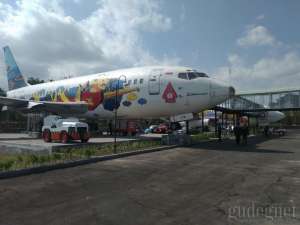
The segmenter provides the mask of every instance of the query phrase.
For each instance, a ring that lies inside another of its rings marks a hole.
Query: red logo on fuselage
[[[98,105],[102,103],[103,99],[103,93],[101,91],[97,92],[83,91],[81,94],[81,100],[86,101],[88,104],[88,108],[89,110],[93,110],[97,108]]]
[[[164,100],[165,98],[165,102],[168,103],[174,103],[176,102],[177,94],[173,87],[171,83],[169,82],[165,89],[163,94],[162,97]]]

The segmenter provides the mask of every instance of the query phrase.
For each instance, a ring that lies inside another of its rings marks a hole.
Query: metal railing
[[[287,110],[300,110],[300,88],[298,89],[282,90],[265,92],[247,93],[241,93],[234,96],[229,99],[223,103],[217,106],[217,108],[232,111],[273,111],[278,110],[282,111]]]

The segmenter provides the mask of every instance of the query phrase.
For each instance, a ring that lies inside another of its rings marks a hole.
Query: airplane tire
[[[82,144],[83,143],[87,143],[89,139],[81,139]]]
[[[45,131],[44,129],[42,136],[44,141],[47,142],[51,142],[51,133],[47,128]]]
[[[61,134],[61,142],[63,143],[67,143],[69,141],[69,137],[67,133],[68,132],[62,131]]]

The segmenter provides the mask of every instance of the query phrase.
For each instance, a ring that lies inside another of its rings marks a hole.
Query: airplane
[[[267,111],[265,112],[245,112],[245,114],[250,116],[257,117],[258,121],[258,122],[260,125],[274,123],[279,121],[285,118],[285,114],[279,111]],[[205,119],[208,119],[207,122],[210,119],[214,121],[215,117],[214,111],[208,111],[205,117]],[[221,112],[217,112],[217,118],[221,118]],[[267,110],[267,107],[266,108]]]
[[[285,118],[285,114],[279,111],[269,111],[265,112],[261,112],[253,113],[255,112],[247,113],[247,114],[257,118],[258,125],[261,126],[266,126],[279,121]],[[214,126],[215,122],[215,115],[214,111],[210,110],[205,113],[203,121],[203,126],[206,127],[210,126]],[[202,121],[201,119],[198,119],[194,120],[190,120],[189,123],[189,129],[193,130],[202,128]],[[256,121],[252,120],[250,120],[250,126],[254,126],[256,125]],[[180,122],[180,124],[183,128],[185,131],[186,127],[186,123],[184,122]],[[217,119],[220,120],[222,112],[218,111],[217,114]],[[224,121],[226,120],[225,118]]]
[[[158,66],[132,68],[124,69],[55,81],[34,85],[29,85],[26,81],[19,68],[9,47],[7,46],[3,48],[8,82],[8,88],[7,97],[0,97],[0,104],[6,109],[16,110],[24,113],[31,112],[48,112],[63,115],[76,115],[80,117],[103,119],[109,119],[114,117],[115,109],[117,111],[119,119],[135,119],[158,118],[187,113],[194,113],[208,109],[223,102],[234,94],[234,88],[226,85],[210,77],[205,73],[186,67]]]
[[[285,114],[279,111],[269,111],[265,112],[260,112],[255,115],[258,119],[258,124],[261,126],[265,126],[270,124],[273,123],[277,122],[285,118],[286,117]],[[251,116],[251,113],[247,113],[250,114]],[[252,114],[254,114],[253,112]]]

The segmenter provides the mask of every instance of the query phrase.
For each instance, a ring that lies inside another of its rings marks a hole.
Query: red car
[[[164,124],[160,124],[159,126],[154,129],[153,133],[157,133],[162,134],[168,133],[169,129],[169,127],[168,126]]]

